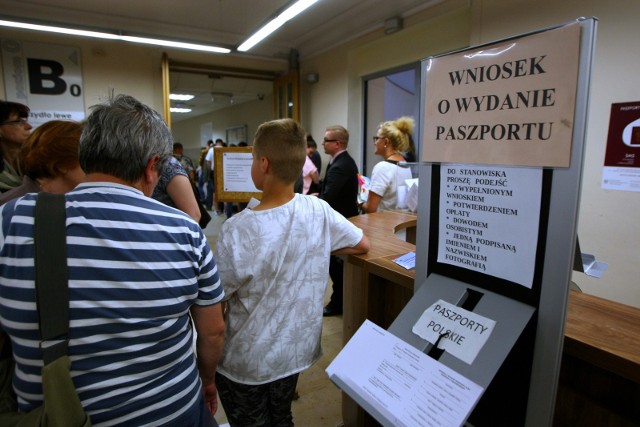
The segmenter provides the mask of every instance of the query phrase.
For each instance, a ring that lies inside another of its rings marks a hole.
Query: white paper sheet
[[[428,426],[460,426],[465,422],[483,392],[482,388],[468,379],[404,342],[385,330],[366,320],[326,370],[331,379],[338,378],[346,383],[362,398],[384,415],[385,420],[377,420],[386,425],[419,427]]]
[[[247,153],[225,152],[223,155],[223,175],[224,191],[231,192],[256,192],[260,191],[255,186],[251,177],[252,153]]]
[[[424,312],[413,327],[411,331],[432,344],[438,343],[437,347],[444,350],[468,364],[472,364],[478,354],[489,338],[495,326],[495,321],[466,310],[442,300],[438,300]],[[437,342],[441,335],[444,336]]]
[[[542,184],[542,168],[478,166],[474,165],[442,164],[441,169],[438,262],[449,264],[480,272],[517,283],[528,288],[532,288],[539,228]]]
[[[413,212],[417,212],[419,191],[419,182],[417,178],[416,179],[406,180],[407,188],[408,186],[408,191],[405,200],[408,209]]]
[[[393,262],[401,266],[406,269],[411,269],[415,267],[416,256],[415,252],[410,252],[406,254],[393,260]]]

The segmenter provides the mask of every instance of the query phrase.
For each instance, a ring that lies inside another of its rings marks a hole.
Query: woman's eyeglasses
[[[14,120],[3,121],[5,122],[0,123],[0,125],[9,125],[24,126],[28,123],[28,119],[26,118],[22,117]]]

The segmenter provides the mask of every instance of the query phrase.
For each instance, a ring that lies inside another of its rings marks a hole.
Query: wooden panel
[[[565,334],[564,352],[610,371],[622,377],[630,379],[636,383],[640,383],[640,310],[636,308],[597,297],[575,291],[570,291]]]

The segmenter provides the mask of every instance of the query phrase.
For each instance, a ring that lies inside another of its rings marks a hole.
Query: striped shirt
[[[205,306],[220,302],[224,296],[213,255],[200,227],[184,213],[147,197],[132,187],[110,183],[84,183],[66,195],[66,224],[70,305],[70,330],[69,353],[71,361],[71,375],[83,405],[94,425],[155,425],[170,424],[200,404],[201,386],[193,349],[193,334],[188,310],[195,304]],[[11,337],[16,365],[14,383],[20,410],[27,411],[42,404],[41,369],[43,364],[40,350],[34,281],[34,259],[33,231],[36,194],[31,194],[6,204],[0,210],[0,327]]]

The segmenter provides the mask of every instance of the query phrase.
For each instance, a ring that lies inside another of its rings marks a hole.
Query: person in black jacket
[[[317,145],[311,134],[306,134],[307,146],[307,154],[314,164],[318,172],[318,175],[321,175],[322,169],[322,160],[320,154],[317,150]],[[312,182],[309,188],[308,194],[320,193],[321,188],[319,183]]]
[[[0,194],[22,185],[23,180],[22,173],[19,162],[20,154],[23,145],[31,133],[32,126],[29,122],[30,109],[25,105],[14,102],[0,100]]]
[[[322,185],[321,197],[335,210],[347,218],[358,214],[357,198],[358,190],[358,169],[354,160],[346,150],[349,139],[348,130],[341,126],[332,126],[327,128],[322,142],[325,153],[331,156]],[[323,316],[330,316],[342,314],[343,308],[343,260],[337,256],[331,256],[330,261],[329,272],[333,285],[333,289],[330,301],[324,309]]]

